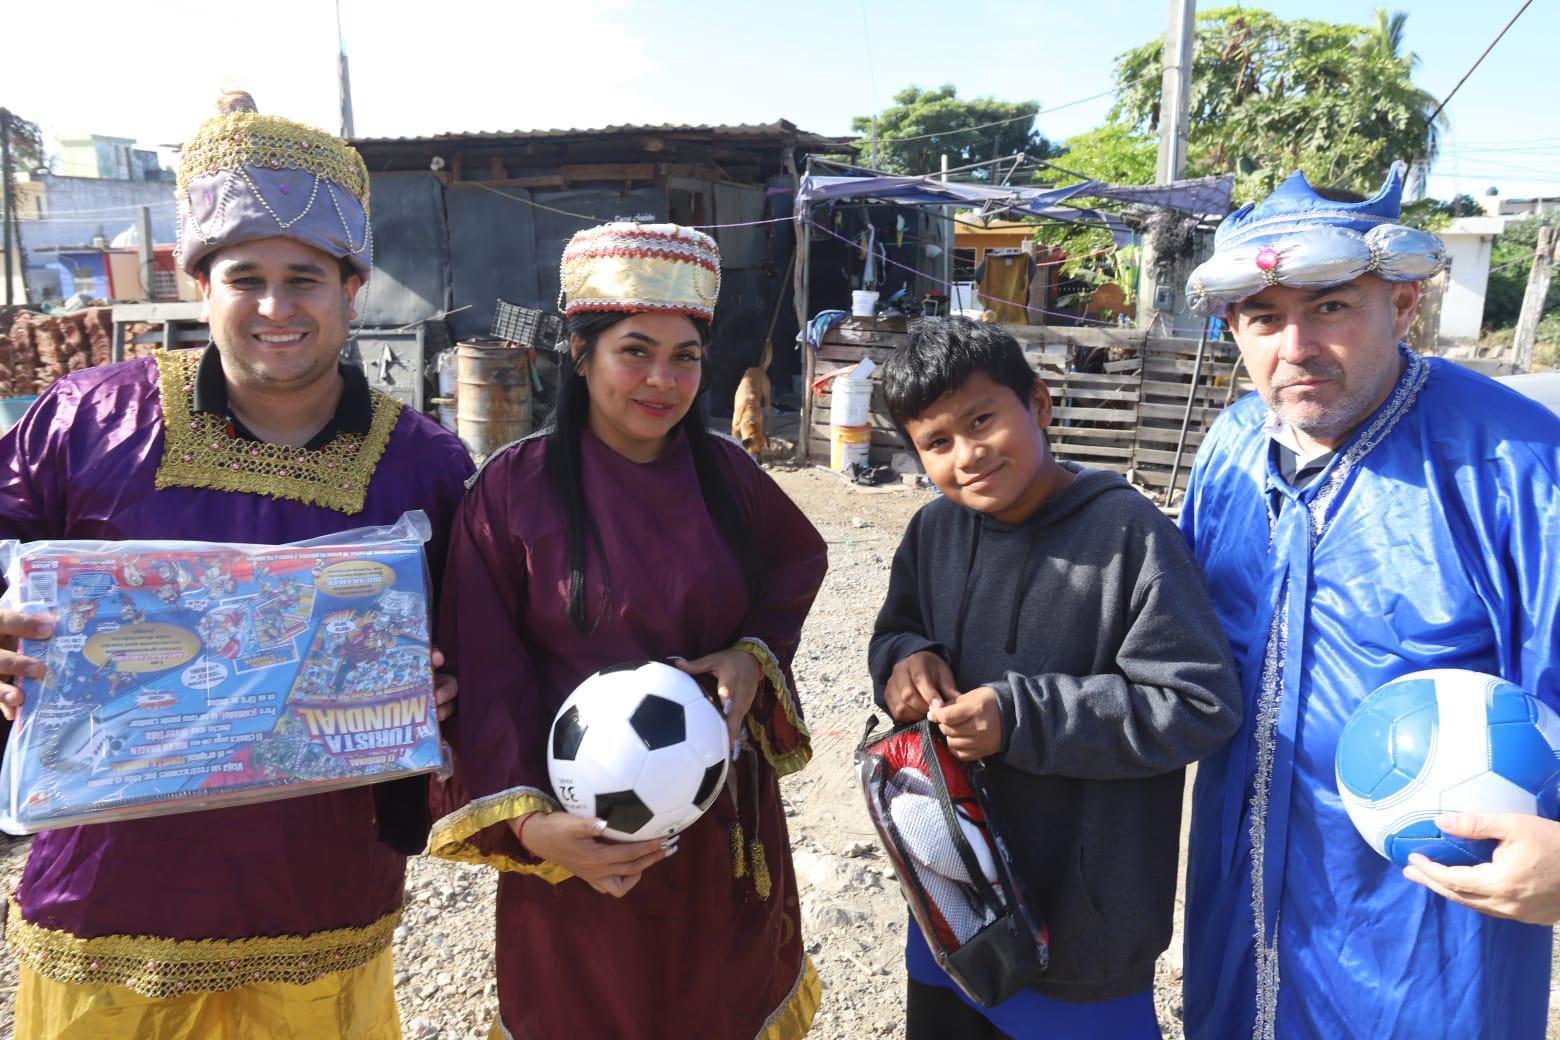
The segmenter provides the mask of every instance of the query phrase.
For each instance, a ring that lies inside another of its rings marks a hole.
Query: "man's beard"
[[[1372,410],[1379,388],[1362,385],[1357,372],[1353,380],[1341,364],[1318,362],[1311,365],[1300,366],[1283,363],[1274,374],[1264,399],[1271,411],[1286,424],[1312,437],[1327,438],[1343,434],[1357,426]],[[1316,379],[1330,380],[1335,393],[1333,400],[1323,406],[1311,401],[1284,400],[1279,392],[1296,383]]]

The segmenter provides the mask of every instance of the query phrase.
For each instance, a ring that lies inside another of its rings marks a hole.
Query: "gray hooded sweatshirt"
[[[893,563],[889,590],[871,641],[870,665],[878,700],[896,662],[927,649],[947,659],[961,692],[987,685],[996,691],[1002,716],[1002,749],[987,759],[992,794],[991,819],[1003,836],[1032,909],[1050,931],[1051,967],[1034,989],[1060,1000],[1098,1002],[1146,990],[1152,983],[1154,962],[1170,941],[1185,766],[1219,749],[1240,727],[1241,696],[1234,665],[1204,586],[1201,572],[1177,527],[1118,475],[1064,464],[1076,477],[1026,520],[1013,526],[939,498],[911,520]]]

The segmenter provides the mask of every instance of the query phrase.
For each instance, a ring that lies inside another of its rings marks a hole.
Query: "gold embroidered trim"
[[[62,983],[123,986],[148,997],[167,998],[201,992],[219,992],[258,982],[304,985],[331,974],[361,967],[391,946],[393,932],[401,917],[400,907],[365,927],[348,927],[299,936],[188,940],[119,935],[85,938],[27,922],[14,896],[9,901],[5,941],[19,962],[43,977]]]
[[[756,837],[750,842],[749,855],[755,890],[762,900],[768,900],[772,890],[772,883],[764,847],[760,840]]]
[[[729,841],[731,849],[733,878],[740,879],[747,875],[746,851],[746,843],[744,839],[744,833],[740,820],[734,824],[729,836]]]
[[[200,350],[156,353],[166,438],[154,481],[157,488],[188,487],[257,494],[279,499],[289,499],[351,515],[362,511],[367,489],[398,420],[402,403],[374,390],[371,427],[366,435],[340,432],[322,449],[310,450],[228,437],[224,420],[212,414],[193,411],[194,384],[201,354]]]
[[[759,746],[779,777],[802,770],[809,763],[812,756],[810,732],[800,716],[794,694],[787,684],[777,658],[763,641],[749,636],[736,641],[735,647],[748,653],[759,662],[781,705],[787,720],[799,735],[796,749],[782,755],[776,752],[773,743],[761,724],[749,714],[745,721],[750,735]]]
[[[203,124],[181,151],[175,180],[181,195],[188,190],[191,179],[208,174],[247,167],[301,170],[331,180],[351,192],[367,208],[369,197],[369,177],[363,157],[347,143],[320,130],[281,117],[241,111],[212,119]]]
[[[802,969],[789,995],[770,1016],[754,1040],[799,1040],[808,1033],[821,1002],[821,982],[815,967],[809,958],[804,957]]]
[[[550,813],[559,810],[559,805],[534,788],[518,787],[473,801],[436,822],[430,833],[427,854],[447,860],[491,866],[501,870],[535,875],[555,885],[574,876],[569,870],[551,862],[527,863],[501,853],[486,853],[469,840],[484,829],[532,812]]]

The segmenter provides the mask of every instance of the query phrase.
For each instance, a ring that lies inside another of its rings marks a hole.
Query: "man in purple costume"
[[[247,94],[230,95],[182,151],[178,182],[180,264],[201,283],[214,342],[203,351],[171,352],[74,374],[51,387],[0,442],[0,537],[20,539],[191,539],[275,544],[396,521],[405,510],[422,509],[432,521],[430,564],[437,575],[449,525],[473,466],[459,442],[436,424],[369,388],[361,371],[338,364],[357,292],[371,272],[367,169],[354,149],[320,131],[256,112]],[[342,1037],[399,1040],[390,946],[402,902],[405,855],[422,850],[427,835],[425,782],[418,779],[212,811],[48,831],[35,838],[21,884],[9,904],[6,940],[19,961],[16,1035],[34,1038]],[[46,638],[49,624],[3,613],[0,636]],[[41,662],[0,649],[0,676],[41,676]],[[13,716],[22,698],[15,684],[2,684],[0,707]],[[440,680],[440,703],[453,696],[453,684]]]

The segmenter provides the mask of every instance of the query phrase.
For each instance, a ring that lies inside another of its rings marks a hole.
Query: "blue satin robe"
[[[1560,709],[1560,418],[1525,397],[1456,365],[1403,351],[1405,369],[1393,392],[1306,490],[1295,491],[1280,476],[1261,398],[1250,394],[1219,418],[1196,457],[1181,522],[1202,566],[1242,675],[1246,723],[1229,746],[1200,765],[1195,787],[1186,912],[1185,1021],[1188,1040],[1392,1038],[1542,1038],[1549,990],[1551,930],[1482,916],[1408,881],[1360,837],[1345,814],[1334,783],[1334,753],[1339,733],[1365,695],[1394,677],[1428,667],[1463,668],[1499,674]]]

